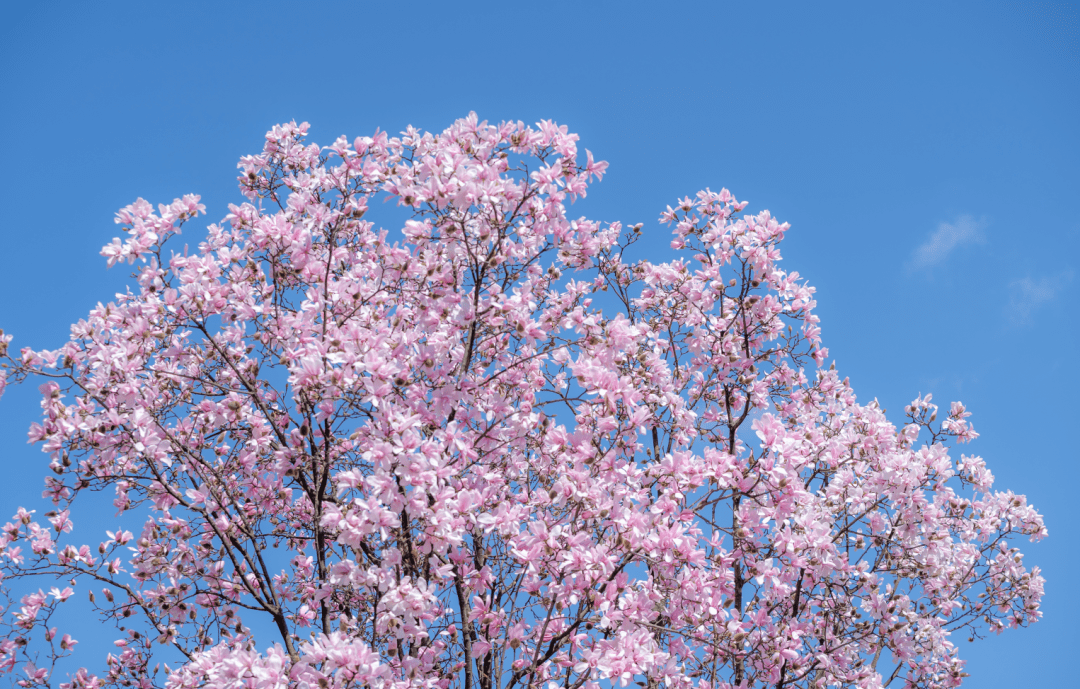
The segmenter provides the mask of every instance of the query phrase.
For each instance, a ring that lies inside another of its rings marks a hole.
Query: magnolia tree
[[[195,195],[155,208],[140,199],[116,216],[127,236],[103,248],[109,263],[134,263],[137,285],[73,326],[71,340],[57,350],[11,352],[3,335],[6,382],[41,381],[43,418],[29,433],[52,460],[44,494],[55,506],[41,517],[20,507],[0,537],[6,600],[0,668],[23,687],[335,687],[473,689],[644,687],[952,687],[966,675],[954,641],[1037,621],[1043,580],[1010,544],[1014,536],[1044,537],[1042,517],[1017,494],[995,491],[983,460],[950,449],[976,437],[959,402],[940,414],[928,395],[910,403],[903,428],[892,425],[876,402],[861,405],[822,347],[811,287],[780,267],[779,244],[788,228],[764,212],[751,216],[727,190],[687,197],[660,215],[673,230],[674,261],[631,260],[642,227],[568,218],[567,209],[606,168],[556,124],[482,123],[472,114],[443,132],[339,139],[327,148],[304,142],[308,125],[283,124],[267,134],[263,153],[241,159],[240,187],[246,198],[191,252],[173,242],[182,225],[204,211]],[[114,651],[81,667],[62,619],[75,589],[84,588],[101,623],[117,629]],[[114,530],[76,537],[74,503],[102,490],[115,504]],[[387,199],[404,208],[401,233],[380,229],[364,214]]]

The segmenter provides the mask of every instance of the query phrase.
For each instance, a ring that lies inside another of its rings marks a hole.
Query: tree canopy
[[[205,212],[197,195],[155,208],[141,199],[117,213],[126,236],[102,249],[109,264],[137,264],[134,287],[72,326],[72,340],[55,350],[8,352],[11,335],[0,336],[6,383],[41,380],[43,418],[29,433],[52,460],[45,491],[56,507],[41,519],[22,507],[0,535],[0,565],[6,587],[26,589],[4,607],[0,665],[24,686],[333,687],[476,689],[642,687],[952,687],[966,675],[954,641],[1037,621],[1043,580],[1012,545],[1017,536],[1044,537],[1042,517],[1020,496],[997,490],[983,460],[953,449],[977,437],[960,402],[940,415],[929,394],[913,400],[899,429],[876,403],[861,404],[822,344],[812,287],[780,265],[779,245],[790,227],[763,211],[753,215],[727,190],[689,195],[661,213],[678,256],[665,263],[642,258],[644,227],[569,218],[567,208],[606,170],[562,125],[482,122],[472,113],[443,132],[340,138],[327,148],[306,142],[308,124],[274,126],[261,153],[240,159],[240,188],[247,197],[191,251],[176,245],[182,226]],[[116,651],[63,681],[53,671],[78,641],[48,622],[79,586],[87,588],[96,615],[117,629]],[[97,539],[74,541],[75,504],[86,493],[111,494],[121,526]],[[398,233],[375,226],[368,209],[391,199],[408,217]],[[38,581],[72,580],[46,593]]]

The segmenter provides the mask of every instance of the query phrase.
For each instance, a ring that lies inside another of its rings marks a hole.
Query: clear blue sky
[[[1043,623],[974,645],[962,643],[973,687],[1072,686],[1080,609],[1080,531],[1074,529],[1080,474],[1075,433],[1080,424],[1076,299],[1080,294],[1080,219],[1080,6],[1036,3],[653,3],[273,2],[194,3],[5,3],[0,33],[0,127],[4,137],[0,182],[2,253],[0,327],[16,336],[14,345],[55,348],[66,339],[68,326],[127,283],[124,269],[107,270],[97,251],[117,234],[112,213],[140,196],[156,203],[199,192],[214,222],[237,200],[235,160],[260,148],[264,131],[277,122],[308,120],[317,143],[413,125],[438,131],[473,109],[484,119],[554,119],[582,135],[582,143],[612,167],[579,208],[593,218],[646,223],[658,248],[669,240],[655,220],[667,203],[705,187],[728,189],[793,225],[783,248],[786,264],[816,284],[825,343],[863,401],[876,397],[893,413],[921,392],[966,402],[981,438],[969,450],[986,458],[1001,487],[1025,494],[1045,515],[1051,538],[1023,550],[1048,578]],[[0,523],[39,490],[48,460],[24,441],[38,408],[30,386],[0,400]]]

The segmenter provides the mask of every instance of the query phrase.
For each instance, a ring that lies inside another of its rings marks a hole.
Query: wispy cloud
[[[916,270],[935,266],[943,263],[956,248],[968,244],[985,242],[984,228],[986,223],[982,221],[977,221],[969,215],[962,215],[952,223],[943,222],[939,224],[938,229],[930,235],[928,239],[916,249],[909,264],[909,268]]]
[[[1070,270],[1057,275],[1034,280],[1030,276],[1010,282],[1009,316],[1016,323],[1026,322],[1037,307],[1055,298],[1071,281],[1074,273]]]

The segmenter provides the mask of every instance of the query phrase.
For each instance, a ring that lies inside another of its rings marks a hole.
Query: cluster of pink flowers
[[[8,353],[9,336],[0,335],[1,384],[42,377],[42,418],[29,435],[52,458],[44,495],[57,506],[44,525],[22,508],[0,535],[0,571],[8,587],[58,574],[85,588],[100,619],[117,626],[116,652],[61,681],[54,668],[78,643],[49,625],[50,613],[72,596],[72,587],[33,592],[3,609],[0,667],[25,687],[369,687],[373,689],[589,689],[634,683],[653,688],[958,686],[965,674],[954,640],[1037,621],[1043,579],[1010,544],[1015,536],[1044,537],[1042,518],[1020,495],[995,491],[983,460],[950,449],[977,436],[958,402],[940,422],[929,395],[913,401],[899,430],[875,401],[864,405],[826,359],[811,286],[780,266],[779,244],[789,228],[765,211],[752,216],[726,189],[684,198],[660,216],[673,230],[674,261],[634,260],[643,226],[568,218],[567,207],[606,171],[566,128],[549,122],[488,124],[471,115],[438,135],[411,129],[320,146],[306,142],[307,124],[274,126],[261,153],[241,159],[239,183],[246,198],[191,251],[169,241],[205,209],[194,195],[155,208],[141,199],[116,216],[128,237],[103,248],[107,262],[136,264],[135,286],[72,327],[72,339],[57,350]],[[119,524],[99,545],[68,543],[80,494],[111,490]],[[406,216],[400,235],[377,227],[372,218],[388,199]]]

